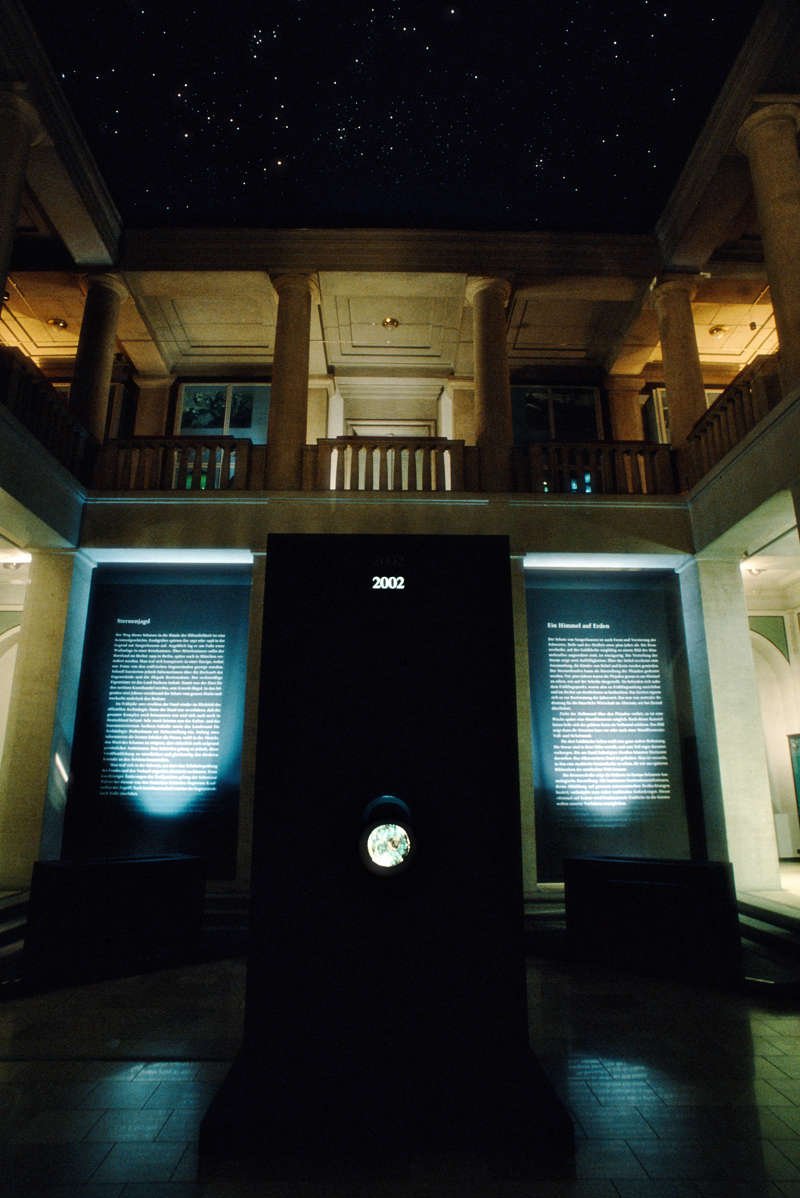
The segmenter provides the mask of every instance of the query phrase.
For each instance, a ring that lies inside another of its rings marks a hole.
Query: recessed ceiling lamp
[[[726,330],[725,326],[719,325],[714,325],[709,328],[708,332],[712,338],[719,339],[725,336],[727,330]]]
[[[396,318],[391,316],[386,316],[382,322],[382,326],[386,329],[396,329],[399,325],[400,321]]]
[[[68,321],[62,317],[52,317],[47,319],[46,323],[50,326],[62,330],[66,330],[68,327]]]

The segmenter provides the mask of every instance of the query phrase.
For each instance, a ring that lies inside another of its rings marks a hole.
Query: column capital
[[[0,86],[0,113],[14,114],[22,121],[28,133],[30,146],[40,145],[45,139],[46,135],[36,108],[25,96],[21,90],[21,85],[12,83]]]
[[[789,102],[779,102],[764,105],[755,109],[743,122],[736,136],[735,142],[738,149],[745,154],[749,154],[751,139],[754,133],[768,124],[786,122],[793,124],[795,133],[800,129],[800,104]]]
[[[275,290],[279,296],[285,292],[293,290],[300,290],[310,294],[313,301],[318,303],[320,299],[319,286],[316,272],[287,271],[283,272],[270,273],[269,278]]]
[[[672,297],[678,294],[685,294],[690,301],[694,296],[701,277],[695,273],[666,273],[657,277],[651,286],[650,295],[653,305],[657,308]]]
[[[621,391],[629,391],[633,393],[639,393],[643,391],[646,385],[646,381],[642,374],[631,374],[608,372],[605,376],[605,385]]]
[[[470,276],[467,281],[465,297],[468,304],[473,305],[478,294],[487,291],[491,291],[498,295],[505,308],[511,296],[511,284],[507,278],[486,276]]]
[[[98,288],[110,291],[122,300],[128,297],[129,291],[121,276],[105,272],[86,274],[82,279],[83,289],[88,294],[89,289]]]

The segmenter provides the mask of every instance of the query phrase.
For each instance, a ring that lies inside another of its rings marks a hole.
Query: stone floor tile
[[[198,1070],[198,1062],[191,1060],[179,1060],[175,1061],[154,1061],[145,1064],[138,1075],[138,1080],[145,1081],[154,1080],[160,1082],[166,1080],[192,1080],[196,1077]]]
[[[92,1179],[99,1182],[132,1182],[169,1181],[183,1153],[184,1145],[177,1143],[157,1143],[149,1142],[121,1142],[113,1145],[94,1174]]]
[[[776,1136],[769,1137],[773,1145],[785,1156],[796,1165],[800,1165],[800,1139],[796,1136],[790,1138],[786,1137],[783,1138]]]
[[[800,1052],[792,1054],[786,1054],[784,1053],[763,1058],[765,1063],[780,1071],[783,1075],[793,1079],[800,1079]]]
[[[91,1182],[28,1188],[15,1194],[13,1198],[122,1198],[123,1185],[119,1183],[98,1184]]]
[[[182,1081],[167,1080],[159,1082],[157,1086],[144,1104],[145,1108],[152,1107],[168,1107],[172,1108],[199,1107],[206,1109],[217,1092],[219,1086],[215,1083],[196,1080]]]
[[[166,1121],[160,1129],[156,1138],[160,1140],[186,1141],[197,1139],[204,1112],[202,1108],[193,1108],[187,1107],[176,1109],[171,1111]]]
[[[200,1176],[200,1172],[198,1156],[198,1146],[196,1141],[185,1145],[183,1153],[174,1171],[172,1180],[179,1181],[196,1181]]]
[[[210,1082],[219,1083],[224,1080],[231,1068],[232,1061],[228,1060],[221,1061],[202,1061],[198,1063],[194,1076],[196,1080],[202,1080]]]
[[[22,1195],[38,1186],[86,1182],[93,1178],[93,1174],[109,1153],[111,1145],[102,1143],[36,1144],[27,1143],[14,1146],[10,1175]]]
[[[797,1135],[800,1135],[800,1108],[788,1106],[787,1107],[771,1108],[774,1114]],[[770,1138],[778,1139],[783,1137],[777,1135]]]
[[[772,1139],[776,1137],[786,1137],[783,1129],[788,1126],[783,1117],[784,1113],[793,1109],[789,1107],[769,1108],[742,1104],[737,1106],[715,1106],[695,1109],[699,1127],[704,1127],[704,1134],[723,1139]],[[704,1125],[701,1117],[705,1118]]]
[[[646,1180],[636,1179],[625,1179],[613,1178],[618,1198],[698,1198],[697,1182],[676,1180],[658,1180],[650,1178]]]
[[[787,1078],[771,1079],[769,1083],[774,1089],[782,1095],[791,1100],[792,1104],[796,1106],[800,1106],[800,1079],[785,1077]]]
[[[721,1151],[717,1151],[717,1147],[704,1140],[655,1140],[643,1141],[629,1141],[631,1149],[649,1177],[656,1179],[689,1181],[704,1178],[722,1178],[728,1176]]]
[[[638,1109],[629,1107],[616,1108],[602,1107],[598,1110],[589,1110],[581,1112],[577,1119],[576,1131],[580,1130],[585,1138],[628,1139],[646,1138],[657,1134],[650,1122]]]
[[[98,1109],[108,1109],[112,1108],[138,1110],[142,1108],[156,1090],[159,1084],[156,1080],[141,1082],[137,1080],[125,1081],[112,1081],[98,1082],[85,1096],[81,1105],[88,1108]]]
[[[728,1178],[723,1181],[701,1181],[697,1183],[701,1198],[783,1198],[779,1183],[768,1181],[754,1181],[753,1179],[737,1180]]]
[[[721,1142],[726,1170],[729,1176],[734,1179],[739,1178],[743,1180],[749,1177],[755,1179],[764,1178],[776,1181],[800,1179],[800,1171],[792,1157],[780,1148],[781,1143],[791,1145],[793,1141],[772,1142],[768,1140],[750,1141],[740,1139]]]
[[[121,1198],[212,1198],[207,1187],[198,1182],[154,1182],[130,1182],[125,1184],[122,1190]]]
[[[576,1144],[574,1170],[576,1177],[580,1178],[623,1177],[634,1178],[647,1176],[641,1163],[626,1142],[620,1139],[608,1139],[603,1141],[587,1140]]]
[[[612,1181],[608,1179],[591,1179],[579,1178],[562,1180],[529,1182],[500,1182],[495,1190],[491,1191],[492,1198],[618,1198],[619,1192]],[[371,1198],[370,1192],[363,1190],[358,1198]],[[416,1193],[410,1190],[404,1198],[417,1198]],[[438,1198],[435,1188],[430,1191],[430,1198]],[[463,1190],[461,1198],[467,1198]]]
[[[16,1143],[29,1142],[42,1144],[73,1143],[83,1139],[100,1117],[100,1111],[59,1109],[45,1109],[39,1111],[30,1118],[22,1122],[10,1137]]]
[[[104,1111],[83,1139],[109,1142],[126,1141],[143,1141],[156,1139],[172,1112],[163,1109],[135,1110],[117,1108]]]
[[[31,1061],[21,1064],[15,1080],[27,1083],[46,1082],[97,1082],[108,1079],[121,1080],[132,1080],[142,1068],[142,1062],[86,1060],[69,1060],[61,1059]]]

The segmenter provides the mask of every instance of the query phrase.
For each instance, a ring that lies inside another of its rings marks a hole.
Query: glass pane
[[[253,398],[252,389],[233,389],[232,396],[229,423],[231,431],[235,430],[250,429],[252,424],[253,408]]]
[[[270,395],[271,389],[269,385],[258,385],[233,385],[232,390],[228,433],[232,436],[250,438],[255,443],[266,444]]]
[[[547,388],[529,387],[512,387],[512,414],[514,438],[514,444],[519,446],[551,440],[549,409],[549,393]]]
[[[180,416],[180,432],[190,435],[215,434],[222,435],[224,431],[226,396],[226,387],[218,384],[209,385],[186,385],[182,390],[182,404]]]
[[[556,441],[598,441],[598,432],[594,389],[566,389],[553,390],[552,396]]]

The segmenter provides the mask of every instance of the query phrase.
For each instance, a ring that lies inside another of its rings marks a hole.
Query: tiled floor
[[[354,1164],[335,1175],[303,1168],[281,1177],[235,1162],[197,1163],[197,1126],[238,1041],[243,999],[243,964],[234,960],[0,1002],[0,1198],[338,1198],[484,1198],[765,1198],[800,1198],[800,1014],[747,997],[544,961],[529,963],[531,1041],[575,1118],[577,1146],[573,1163],[543,1166],[535,1177],[505,1176],[475,1155],[410,1160],[382,1171]]]

